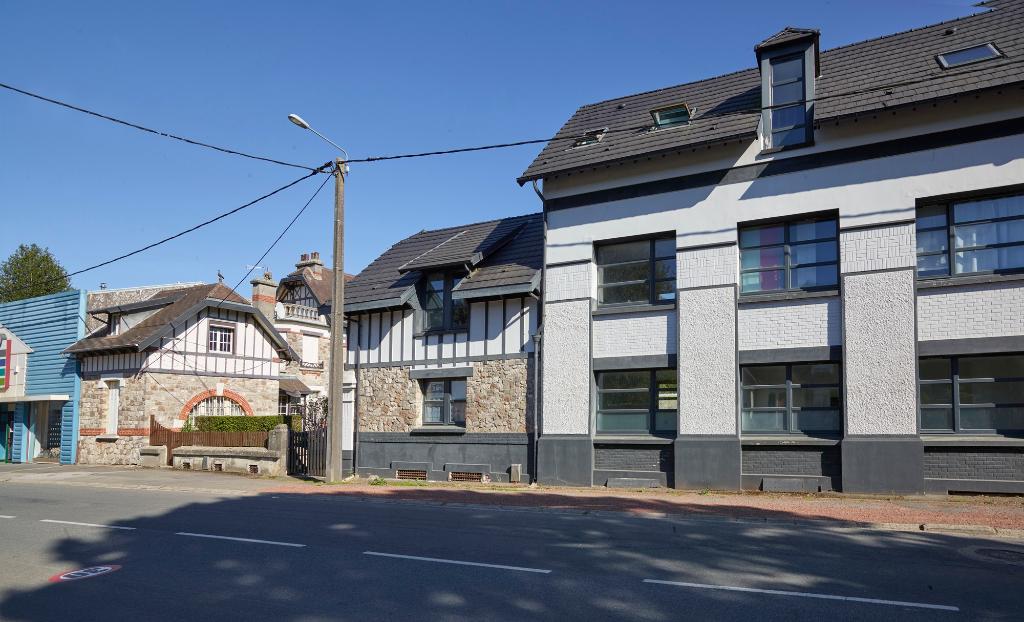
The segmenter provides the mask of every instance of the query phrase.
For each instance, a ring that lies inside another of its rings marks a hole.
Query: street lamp
[[[354,430],[347,430],[343,423],[343,392],[345,365],[344,322],[344,177],[348,170],[347,164],[348,156],[347,151],[316,130],[298,115],[289,114],[288,119],[298,127],[311,131],[344,154],[344,159],[336,158],[333,173],[336,181],[335,196],[333,253],[333,298],[331,308],[331,355],[328,396],[328,435],[326,465],[326,478],[328,482],[341,480],[345,476],[342,455],[346,435],[354,435]],[[354,451],[355,447],[353,442],[353,459],[352,472],[355,473]]]

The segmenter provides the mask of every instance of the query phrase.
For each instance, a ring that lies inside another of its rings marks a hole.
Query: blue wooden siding
[[[83,337],[85,332],[84,319],[86,304],[85,291],[71,290],[65,292],[8,303],[0,304],[0,323],[20,338],[32,351],[28,357],[25,395],[67,394],[72,398],[62,408],[61,463],[69,464],[75,462],[77,446],[80,393],[80,376],[77,360],[62,353],[64,349]],[[14,441],[12,456],[20,461],[26,459],[26,443],[28,408],[16,410]]]

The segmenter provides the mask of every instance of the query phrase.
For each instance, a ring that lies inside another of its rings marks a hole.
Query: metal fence
[[[168,464],[171,464],[174,449],[183,446],[232,447],[266,447],[269,439],[269,431],[227,432],[181,432],[161,426],[155,421],[155,417],[151,417],[150,426],[150,438],[149,445],[154,446],[164,446],[168,447],[167,456]]]
[[[289,435],[288,474],[301,475],[315,477],[326,477],[327,434],[328,430],[324,427],[301,432],[291,431]]]

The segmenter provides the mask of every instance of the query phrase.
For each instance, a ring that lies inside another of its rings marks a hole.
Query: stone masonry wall
[[[466,427],[467,433],[523,433],[531,423],[532,403],[532,361],[528,359],[507,359],[474,363],[474,375],[467,378]],[[409,378],[409,367],[388,367],[364,368],[358,370],[357,405],[360,432],[407,432],[422,425],[422,391],[420,382]]]
[[[277,413],[278,381],[265,379],[205,377],[188,374],[145,373],[121,378],[117,438],[105,437],[109,390],[98,374],[88,374],[83,377],[81,394],[79,460],[83,464],[139,464],[139,448],[148,445],[150,416],[155,416],[158,423],[166,427],[180,428],[182,424],[181,411],[188,402],[205,391],[216,392],[219,384],[223,391],[231,391],[240,395],[250,404],[254,415],[272,415]]]

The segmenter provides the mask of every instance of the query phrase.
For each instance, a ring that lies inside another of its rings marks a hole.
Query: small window
[[[1024,433],[1024,355],[1000,355],[924,358],[919,361],[919,384],[921,412],[921,431],[927,433],[1001,433],[1017,435]]]
[[[213,396],[204,399],[196,404],[189,413],[189,418],[194,421],[194,417],[225,416],[243,416],[246,414],[240,404],[225,396]]]
[[[1024,270],[1024,194],[918,207],[916,220],[917,242],[918,278],[925,278],[967,274],[1010,272]]]
[[[575,140],[572,148],[577,148],[595,144],[601,141],[606,133],[608,128],[600,128],[602,129],[589,130]]]
[[[632,304],[651,304],[670,303],[675,300],[676,276],[675,238],[659,238],[622,243],[599,245],[596,250],[598,273],[598,305],[605,306]]]
[[[692,112],[685,104],[653,110],[651,113],[656,127],[666,127],[688,123]]]
[[[836,434],[842,431],[841,384],[839,365],[835,363],[801,363],[788,365],[744,366],[741,370],[742,397],[741,402],[741,429],[743,433],[794,434]]]
[[[807,120],[806,89],[804,75],[804,55],[798,55],[775,58],[770,60],[770,94],[769,109],[767,118],[769,131],[767,148],[775,149],[809,143]]]
[[[936,58],[943,68],[947,69],[1001,57],[1002,53],[991,43],[974,46],[954,51],[938,54]]]
[[[107,414],[105,426],[105,433],[109,435],[116,435],[118,428],[120,385],[120,380],[111,380],[106,382],[108,391],[107,410]]]
[[[229,327],[211,325],[209,329],[209,352],[233,353],[233,343],[234,329]]]
[[[423,425],[450,425],[465,426],[466,402],[466,380],[460,379],[458,380],[437,380],[425,381],[422,386],[424,395],[423,408]]]
[[[741,272],[741,293],[746,294],[793,290],[813,290],[837,287],[838,281],[838,253],[837,222],[836,218],[823,218],[741,228],[739,232]]]
[[[462,299],[453,299],[452,291],[461,281],[463,277],[439,272],[428,274],[423,280],[422,317],[422,330],[427,331],[464,330],[468,327],[469,314],[467,302]]]
[[[678,411],[677,373],[675,369],[654,369],[648,370],[610,371],[597,373],[597,433],[602,434],[661,434],[674,433],[677,427]]]

